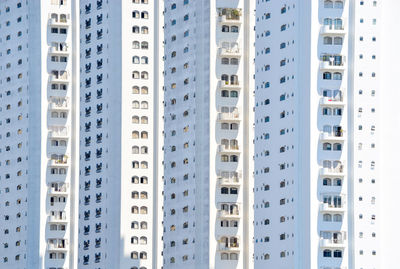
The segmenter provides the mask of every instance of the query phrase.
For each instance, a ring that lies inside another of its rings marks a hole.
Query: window
[[[330,250],[324,250],[323,253],[323,257],[332,257],[332,251]]]

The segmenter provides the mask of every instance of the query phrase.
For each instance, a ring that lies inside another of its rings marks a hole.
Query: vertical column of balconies
[[[347,231],[345,223],[345,218],[347,210],[346,203],[346,172],[345,167],[346,153],[346,135],[345,124],[346,106],[345,79],[347,71],[346,64],[346,18],[344,9],[345,1],[338,0],[336,1],[323,1],[319,8],[319,17],[321,24],[318,51],[320,58],[319,71],[320,73],[318,87],[319,98],[318,123],[319,134],[318,159],[320,166],[318,185],[318,193],[320,201],[319,209],[319,217],[320,221],[318,226],[320,251],[319,268],[339,268],[344,262],[347,245]]]
[[[241,151],[240,131],[243,118],[239,106],[241,98],[242,88],[242,83],[239,78],[242,63],[241,58],[242,54],[241,45],[242,10],[233,6],[231,7],[217,8],[218,15],[216,24],[217,26],[217,41],[218,46],[217,51],[216,69],[218,80],[216,99],[217,118],[216,127],[217,156],[216,159],[216,195],[215,199],[217,208],[216,225],[215,230],[217,241],[217,248],[216,266],[220,262],[222,266],[227,267],[234,266],[239,260],[242,244],[240,233],[240,227],[242,220],[241,186],[243,182],[240,163]]]
[[[71,80],[68,68],[68,64],[70,52],[67,42],[70,23],[70,13],[64,4],[59,6],[52,6],[48,22],[48,36],[47,38],[49,46],[47,61],[48,71],[49,75],[47,97],[48,102],[47,115],[48,138],[47,147],[48,167],[46,177],[47,190],[46,205],[47,219],[45,236],[47,245],[46,250],[46,268],[68,268],[69,240],[68,234],[69,226],[70,179],[70,168],[71,164],[70,155],[70,116],[71,112],[70,107],[70,84]]]

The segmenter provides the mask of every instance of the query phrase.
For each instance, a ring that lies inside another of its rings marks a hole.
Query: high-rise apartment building
[[[388,190],[388,185],[397,186],[395,165],[387,165],[398,147],[391,139],[390,131],[398,130],[398,123],[385,119],[396,111],[388,99],[399,95],[395,90],[395,77],[389,75],[398,57],[392,46],[396,39],[393,34],[395,10],[400,6],[394,1],[358,1],[330,0],[308,1],[263,1],[259,0],[256,7],[255,144],[255,187],[254,254],[255,268],[284,268],[361,269],[396,268],[395,256],[391,255],[397,235],[396,229],[385,224],[396,220],[388,209],[395,201],[394,197],[387,197],[381,190]]]
[[[46,1],[1,1],[0,6],[1,116],[0,187],[1,215],[0,225],[1,233],[0,268],[44,268],[48,269],[97,268],[160,268],[161,260],[162,213],[159,198],[161,194],[159,158],[160,144],[159,118],[162,112],[159,96],[160,55],[158,43],[161,36],[158,1],[50,0]]]
[[[74,52],[77,48],[76,15],[76,5],[72,2],[60,0],[26,2],[25,1],[0,1],[1,37],[1,123],[1,188],[0,193],[2,218],[0,222],[1,236],[1,268],[76,268],[78,216],[76,211],[78,206],[79,157],[78,146],[78,117],[79,109],[78,98],[79,87],[76,80],[77,72],[77,60]]]
[[[162,217],[160,203],[162,185],[159,185],[160,171],[159,149],[161,149],[158,123],[162,105],[159,100],[160,52],[159,40],[162,35],[159,25],[159,2],[143,0],[124,1],[80,0],[80,24],[81,114],[80,205],[79,256],[79,268],[124,268],[141,269],[160,268],[161,256]]]
[[[0,263],[1,269],[6,264],[16,267],[26,264],[26,252],[27,246],[24,244],[28,234],[27,230],[28,220],[27,216],[28,208],[27,200],[28,196],[27,188],[28,150],[27,146],[28,140],[27,128],[29,124],[28,87],[29,82],[28,71],[28,61],[29,50],[27,46],[29,42],[27,31],[29,27],[27,19],[29,9],[21,3],[12,4],[3,0],[0,4],[0,23],[1,27],[0,48],[0,86],[1,90],[0,95],[1,104],[0,109],[0,139],[1,143],[0,154],[0,234],[1,250]]]
[[[253,88],[253,16],[254,8],[251,1],[215,1],[169,0],[164,2],[164,112],[164,233],[163,268],[178,268],[183,266],[190,268],[252,268],[252,192]]]
[[[399,240],[396,196],[400,187],[397,175],[399,122],[397,109],[400,93],[397,89],[398,22],[394,11],[400,10],[400,2],[393,0],[259,0],[255,2],[242,0],[164,0],[0,0],[0,268],[87,269],[125,268],[129,269],[194,268],[364,269],[397,268],[397,244]]]

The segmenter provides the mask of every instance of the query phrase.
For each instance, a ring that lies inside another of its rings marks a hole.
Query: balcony
[[[240,25],[241,23],[241,16],[242,14],[241,9],[229,8],[223,8],[219,9],[219,13],[218,16],[219,16],[218,20],[221,24],[232,25]]]
[[[221,90],[240,90],[241,88],[242,87],[240,82],[238,81],[230,81],[220,80],[218,85]]]
[[[46,265],[50,267],[46,267],[48,268],[53,268],[68,269],[68,267],[66,267],[66,262],[68,259],[69,258],[61,259],[63,258],[55,259],[46,259]],[[66,256],[68,257],[67,254]]]
[[[320,100],[320,105],[325,106],[332,106],[339,107],[337,106],[343,107],[345,104],[342,97],[322,97]]]
[[[229,252],[240,252],[240,249],[238,244],[231,244],[225,245],[227,244],[219,244],[218,250],[220,251]]]
[[[344,165],[339,165],[338,167],[332,168],[333,167],[329,168],[329,167],[320,168],[320,176],[328,177],[332,176],[333,177],[343,177],[344,175]]]
[[[241,217],[239,211],[234,211],[232,212],[224,210],[218,210],[218,218],[223,219],[239,219]]]
[[[69,19],[64,18],[62,19],[51,18],[49,21],[50,26],[57,27],[68,27],[69,25]]]
[[[61,75],[56,75],[52,74],[51,76],[50,74],[50,82],[55,83],[67,83],[68,81],[68,76],[67,74]]]
[[[345,139],[342,131],[338,131],[336,132],[332,132],[330,133],[326,132],[322,132],[320,135],[320,140],[323,141],[341,142],[343,142]]]
[[[66,100],[52,100],[50,103],[50,109],[53,110],[68,110],[69,108],[69,102]]]
[[[67,249],[66,244],[61,244],[63,243],[57,244],[50,243],[47,245],[47,249],[51,251],[67,251]]]
[[[242,174],[239,172],[222,172],[218,173],[218,184],[221,186],[239,186],[241,185],[240,180],[242,178]]]
[[[62,217],[58,216],[48,216],[48,222],[59,223],[63,223],[68,222],[66,217],[64,214]]]
[[[346,34],[344,25],[323,25],[321,28],[321,34],[324,35],[344,35]]]
[[[49,133],[49,137],[52,138],[68,138],[69,136],[68,129],[66,128],[53,128],[55,129],[51,129]]]
[[[51,47],[50,49],[50,53],[53,54],[57,55],[61,55],[65,56],[69,54],[68,46],[67,48],[65,45],[65,49],[61,50],[56,47]]]
[[[68,117],[50,117],[48,121],[48,125],[53,127],[56,126],[63,126],[67,124]]]
[[[321,203],[320,206],[320,212],[334,212],[332,213],[339,212],[343,212],[347,209],[344,207],[344,203],[343,202],[340,204],[335,204]]]
[[[51,187],[48,189],[48,193],[52,195],[62,195],[60,196],[68,195],[67,188],[67,186],[62,186],[64,187],[59,187],[57,188]]]
[[[238,145],[218,145],[218,153],[225,154],[236,154],[240,153]]]
[[[68,158],[65,154],[62,159],[51,159],[50,161],[50,165],[53,167],[65,167],[69,165]]]
[[[321,71],[342,71],[346,68],[345,67],[344,61],[321,61],[320,63],[320,67]]]
[[[241,52],[239,48],[238,47],[228,48],[222,47],[218,50],[220,58],[221,57],[239,57],[241,56]]]
[[[236,187],[241,185],[241,183],[239,179],[240,178],[228,178],[218,177],[218,184],[221,186],[236,186]]]
[[[221,112],[219,113],[218,114],[218,121],[239,122],[241,121],[239,112]]]
[[[344,248],[346,247],[345,240],[341,239],[325,239],[321,238],[320,241],[320,247],[323,248]]]

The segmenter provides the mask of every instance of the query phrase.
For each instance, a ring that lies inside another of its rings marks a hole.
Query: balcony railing
[[[342,203],[321,203],[320,206],[320,210],[321,212],[325,212],[329,211],[332,212],[339,211],[343,211],[345,210],[344,201],[340,202]]]
[[[237,145],[219,145],[218,148],[218,152],[221,153],[238,153],[239,151],[239,146]]]
[[[48,243],[48,250],[63,250],[65,251],[67,247],[66,248],[66,243]]]
[[[50,25],[53,26],[63,26],[65,27],[69,25],[69,20],[66,18],[59,19],[53,18],[52,17],[49,21]]]
[[[67,192],[67,187],[68,186],[64,185],[60,187],[55,188],[57,187],[50,187],[49,189],[49,193],[55,195],[59,194],[60,195],[66,194]]]
[[[53,82],[68,82],[68,74],[64,73],[66,74],[61,75],[57,75],[51,74],[50,77],[50,81]]]
[[[339,141],[344,140],[343,131],[338,131],[334,132],[322,132],[320,135],[320,139],[322,140]]]
[[[336,25],[332,24],[330,25],[323,25],[321,29],[321,33],[324,34],[345,34],[345,29],[344,25]]]
[[[340,174],[344,173],[344,165],[339,165],[336,167],[324,167],[320,169],[320,174],[323,175],[340,175]]]
[[[221,121],[240,121],[240,116],[239,112],[221,112],[219,113],[218,114],[218,120]]]
[[[51,222],[66,222],[67,220],[66,215],[61,215],[63,216],[48,216],[48,221]]]
[[[228,244],[220,244],[218,248],[219,250],[220,251],[233,251],[235,252],[240,251],[239,244],[237,243],[232,243]]]
[[[231,212],[226,210],[219,210],[218,213],[218,217],[221,218],[232,218],[237,219],[235,218],[240,218],[240,214],[239,210],[235,210]]]
[[[321,61],[320,64],[320,69],[323,70],[341,70],[345,69],[344,61]]]
[[[239,48],[238,47],[228,48],[223,47],[219,48],[219,53],[221,57],[237,57],[241,56],[241,52]]]
[[[332,105],[333,106],[344,106],[345,102],[344,104],[343,97],[341,96],[337,96],[339,97],[321,97],[320,101],[320,105],[328,106]]]
[[[63,50],[62,50],[57,47],[51,47],[50,49],[50,53],[55,54],[68,54],[69,52],[67,45],[66,47],[65,45]]]
[[[336,248],[341,248],[345,247],[345,240],[341,238],[337,238],[325,239],[321,238],[320,241],[320,247],[325,248],[331,248],[329,247]]]
[[[69,162],[68,161],[68,156],[66,155],[64,155],[59,158],[55,159],[51,159],[50,162],[51,160],[51,165],[54,166],[67,166]]]
[[[219,83],[219,88],[222,89],[235,89],[237,90],[241,88],[241,83],[238,81],[232,81],[220,80]]]
[[[56,100],[52,100],[52,102],[50,104],[50,109],[55,110],[60,110],[58,109],[64,110],[68,108],[69,106],[69,102],[66,100],[61,101],[57,100],[56,102]]]
[[[69,134],[68,133],[68,129],[66,127],[54,128],[54,127],[50,130],[49,135],[50,137],[55,138],[67,138]]]

